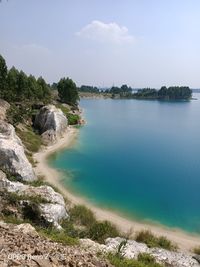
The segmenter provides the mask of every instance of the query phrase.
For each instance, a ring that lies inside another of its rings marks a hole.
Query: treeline
[[[40,77],[37,79],[32,75],[27,76],[23,71],[20,71],[13,67],[9,70],[8,69],[4,58],[0,55],[0,98],[4,99],[9,102],[21,102],[25,101],[34,102],[40,101],[41,102],[47,103],[50,101],[51,95],[50,87],[42,77]]]
[[[191,98],[192,94],[192,90],[188,87],[184,86],[179,87],[179,86],[166,87],[164,86],[159,90],[147,88],[138,90],[138,92],[133,94],[132,97],[135,98],[140,98],[157,99],[187,99]]]
[[[52,101],[52,95],[53,90],[51,89],[55,89],[58,91],[58,95],[60,102],[66,103],[73,106],[77,106],[79,98],[78,94],[78,90],[76,85],[72,79],[68,78],[62,78],[58,83],[54,83],[50,86],[41,76],[37,79],[32,75],[27,76],[23,71],[20,71],[13,67],[9,70],[8,70],[5,59],[0,55],[0,98],[12,103],[27,103],[32,104],[37,103],[46,104]]]
[[[100,91],[97,87],[85,85],[82,85],[82,86],[78,88],[79,93],[80,92],[91,93],[100,93]]]
[[[128,85],[123,85],[120,87],[114,87],[114,86],[110,89],[108,89],[104,92],[112,94],[112,98],[120,97],[121,98],[131,98],[150,99],[187,99],[191,98],[192,94],[192,90],[188,87],[184,86],[172,86],[167,88],[166,86],[161,87],[161,89],[159,90],[148,88],[140,89],[135,93],[133,93],[133,89],[132,88],[127,86]]]

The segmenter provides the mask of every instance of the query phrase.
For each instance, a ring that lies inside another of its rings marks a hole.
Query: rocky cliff
[[[119,237],[115,238],[109,238],[105,240],[105,244],[99,244],[89,239],[81,239],[81,243],[84,248],[89,249],[93,253],[97,252],[106,253],[112,252],[113,253],[117,253],[120,245],[124,240],[125,242],[121,249],[121,255],[129,259],[136,259],[140,253],[146,253],[153,256],[157,262],[165,266],[176,267],[199,267],[200,265],[196,259],[194,259],[192,254],[180,252],[169,251],[164,249],[158,248],[150,248],[145,244],[137,242],[133,240],[126,240],[122,238]],[[197,255],[196,257],[200,260],[200,259]]]
[[[42,136],[45,143],[54,143],[57,139],[63,135],[67,128],[67,124],[68,124],[66,116],[65,116],[61,110],[57,108],[53,105],[49,105],[42,108],[41,108],[35,119],[35,121],[34,125],[40,132]]]
[[[12,175],[16,176],[19,179],[26,181],[31,181],[36,179],[32,166],[29,162],[24,152],[24,148],[21,141],[17,135],[16,135],[14,127],[10,124],[6,122],[1,120],[0,123],[0,168],[5,171]]]
[[[14,193],[21,197],[21,206],[27,205],[27,200],[32,199],[36,199],[41,201],[42,202],[38,204],[39,211],[41,216],[46,222],[51,223],[58,229],[61,229],[59,222],[63,219],[67,218],[69,216],[66,210],[65,202],[63,196],[55,191],[52,187],[45,185],[41,186],[37,186],[37,187],[26,184],[20,183],[22,182],[17,182],[11,181],[7,179],[5,174],[1,170],[0,172],[0,191],[5,191],[9,193]]]

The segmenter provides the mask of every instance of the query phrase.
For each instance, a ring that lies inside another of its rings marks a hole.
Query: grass
[[[72,222],[78,225],[88,226],[88,227],[95,223],[96,223],[96,219],[92,211],[83,205],[75,205],[74,207],[70,209],[70,217]]]
[[[60,109],[61,109],[62,112],[67,116],[67,115],[70,110],[65,106],[61,104],[56,104],[56,107]]]
[[[71,125],[75,125],[79,124],[80,118],[81,117],[77,114],[73,114],[69,113],[67,114],[68,124]]]
[[[200,255],[200,246],[196,247],[193,249],[193,251],[194,253],[198,255]]]
[[[75,125],[79,124],[80,118],[81,117],[77,114],[73,114],[69,112],[71,111],[66,107],[61,104],[57,104],[56,107],[61,109],[63,113],[64,113],[68,120],[68,124],[71,125]]]
[[[38,204],[42,204],[49,203],[46,199],[40,196],[36,196],[22,195],[18,195],[17,193],[11,192],[7,192],[7,199],[9,204],[15,204],[20,201],[24,200],[32,202]]]
[[[120,236],[120,234],[116,227],[114,225],[107,221],[103,221],[101,222],[97,222],[93,224],[92,224],[87,233],[86,237],[91,239],[100,243],[104,243],[105,239],[106,239],[109,237],[113,238],[116,237]]]
[[[156,247],[166,249],[172,251],[176,251],[178,247],[165,237],[164,236],[156,237],[151,231],[147,230],[142,230],[136,234],[135,239],[138,242],[145,243],[148,247],[153,248],[151,247]]]
[[[128,259],[115,254],[110,253],[109,255],[108,253],[108,259],[112,265],[113,265],[116,267],[163,267],[163,265],[156,263],[154,257],[146,253],[142,253],[138,255],[138,259]]]
[[[17,135],[19,136],[22,141],[22,142],[28,151],[34,153],[38,152],[42,144],[42,140],[40,135],[34,132],[32,128],[30,127],[26,127],[25,130],[22,130],[18,128],[16,128]]]
[[[38,229],[37,229],[40,235],[41,235],[52,240],[53,241],[61,243],[65,245],[72,245],[70,246],[78,245],[79,243],[78,239],[76,238],[71,237],[67,235],[65,231],[59,231],[54,229],[48,228],[44,229],[40,228]]]
[[[104,243],[105,239],[109,237],[115,237],[120,236],[120,234],[116,227],[114,225],[107,221],[97,221],[92,211],[86,207],[82,205],[75,205],[69,212],[70,216],[70,220],[74,225],[83,226],[84,226],[83,230],[82,231],[80,230],[75,233],[81,238],[89,238],[100,243]]]
[[[5,223],[9,223],[18,225],[24,223],[25,223],[25,221],[16,217],[12,215],[4,215],[0,217]]]

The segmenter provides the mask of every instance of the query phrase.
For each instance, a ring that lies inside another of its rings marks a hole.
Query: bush
[[[16,130],[17,134],[20,138],[22,141],[22,142],[28,151],[33,152],[33,153],[38,152],[42,144],[42,140],[40,135],[34,132],[32,128],[27,126],[25,130],[20,130],[18,127]]]
[[[77,224],[80,225],[86,226],[90,226],[95,223],[96,223],[96,220],[94,215],[92,211],[86,207],[82,205],[75,205],[70,211],[70,217],[72,222]]]
[[[65,115],[66,117],[67,115],[70,110],[65,106],[61,104],[57,104],[56,107],[62,110],[62,111]]]
[[[44,198],[38,195],[38,196],[21,195],[16,194],[18,193],[11,192],[7,192],[7,199],[9,204],[15,204],[15,205],[20,201],[24,200],[35,203],[35,204],[48,203],[48,201]]]
[[[175,251],[177,248],[178,247],[165,237],[163,236],[157,237],[154,235],[153,235],[151,231],[147,230],[142,230],[136,234],[135,240],[138,242],[144,243],[148,245],[147,246],[151,248],[152,247],[157,247],[169,250]]]
[[[17,125],[19,123],[24,123],[32,117],[32,109],[30,105],[26,103],[19,106],[15,105],[16,104],[11,104],[10,108],[7,111],[7,116],[8,122],[14,125]]]
[[[76,114],[67,113],[69,114],[67,114],[68,124],[71,125],[75,125],[79,124],[80,118],[80,116]]]
[[[53,241],[61,243],[67,245],[72,245],[70,246],[77,245],[79,243],[77,238],[73,238],[67,235],[64,231],[59,231],[51,228],[48,228],[44,229],[38,229],[39,233],[44,236],[52,240]]]
[[[137,260],[133,259],[122,258],[114,254],[110,254],[112,253],[108,254],[108,259],[112,265],[113,265],[116,267],[163,267],[163,265],[156,263],[154,258],[150,255],[145,253],[139,255]]]
[[[97,222],[92,225],[91,226],[88,231],[87,236],[87,237],[100,243],[104,243],[105,239],[109,237],[115,237],[120,236],[120,234],[115,226],[110,223],[111,222],[105,221],[101,221],[103,222]]]

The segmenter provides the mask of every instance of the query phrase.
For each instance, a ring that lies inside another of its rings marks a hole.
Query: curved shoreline
[[[159,235],[164,235],[169,239],[177,244],[182,251],[189,251],[193,248],[200,245],[200,236],[193,235],[183,231],[179,229],[168,228],[164,226],[145,223],[132,220],[121,216],[114,212],[104,209],[97,207],[89,202],[83,198],[75,195],[68,191],[68,189],[61,184],[60,179],[60,172],[48,165],[47,158],[52,154],[59,150],[66,148],[70,146],[75,142],[78,135],[78,130],[73,127],[68,127],[68,129],[63,137],[58,140],[55,144],[46,147],[39,152],[34,154],[34,158],[38,165],[34,168],[37,175],[43,175],[48,182],[58,188],[64,196],[65,196],[74,204],[82,204],[86,206],[92,210],[98,220],[109,220],[118,227],[120,231],[128,233],[131,228],[134,232],[142,230],[147,229],[151,230],[154,234]]]

